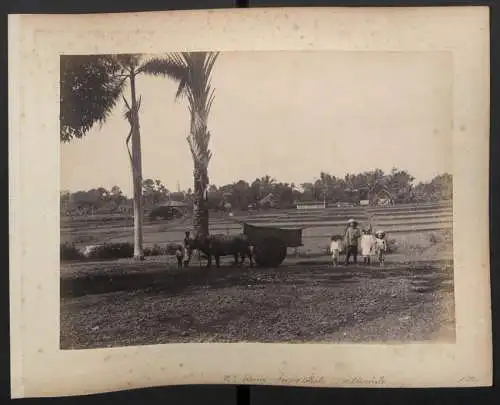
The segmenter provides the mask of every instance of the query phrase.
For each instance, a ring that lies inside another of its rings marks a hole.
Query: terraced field
[[[375,229],[381,228],[394,238],[403,237],[416,233],[427,233],[435,231],[451,230],[453,221],[452,206],[448,203],[434,204],[406,205],[383,208],[362,207],[342,208],[329,208],[322,210],[301,211],[297,210],[272,210],[250,213],[236,213],[233,217],[211,212],[210,233],[219,233],[234,234],[242,231],[242,222],[258,225],[288,228],[303,227],[303,240],[304,246],[301,251],[314,251],[319,243],[323,246],[328,243],[328,238],[333,234],[342,233],[347,219],[352,217],[360,221],[361,226],[372,224]],[[63,219],[61,229],[61,240],[74,242],[78,246],[108,242],[133,242],[133,219],[116,216],[116,218]],[[187,217],[170,221],[146,222],[144,228],[144,241],[146,246],[181,241],[185,231],[191,227],[191,219]]]
[[[220,269],[206,269],[195,260],[189,269],[177,269],[170,256],[148,257],[143,263],[127,259],[96,262],[62,263],[61,268],[61,317],[60,344],[62,349],[74,349],[181,342],[378,342],[455,341],[454,288],[452,236],[452,208],[450,204],[427,204],[378,208],[331,208],[306,212],[294,210],[273,210],[256,213],[238,213],[232,218],[212,213],[210,223],[211,233],[237,233],[242,231],[241,222],[270,226],[303,228],[303,246],[296,251],[290,248],[289,255],[278,269],[231,267],[231,258],[224,258]],[[326,251],[330,235],[342,233],[346,220],[351,217],[355,218],[364,226],[369,224],[387,231],[392,253],[388,255],[385,267],[358,265],[331,267]],[[63,220],[61,230],[62,241],[71,241],[80,246],[105,242],[132,241],[133,220],[120,217]],[[144,224],[145,245],[161,244],[182,240],[185,230],[191,227],[190,217],[178,220]]]

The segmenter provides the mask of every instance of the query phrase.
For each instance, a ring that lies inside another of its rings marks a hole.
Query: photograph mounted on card
[[[481,7],[442,8],[345,8],[185,11],[106,15],[10,16],[10,21],[11,251],[11,365],[13,397],[64,396],[168,385],[201,384],[248,384],[335,387],[448,387],[492,384],[488,198],[489,150],[489,9]]]

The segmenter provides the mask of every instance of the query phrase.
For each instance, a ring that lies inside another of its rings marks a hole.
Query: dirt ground
[[[314,260],[288,258],[278,269],[246,268],[233,268],[226,262],[222,268],[206,268],[176,269],[166,263],[145,262],[151,274],[148,281],[143,269],[135,269],[136,274],[140,273],[144,283],[130,280],[128,288],[104,289],[102,293],[72,293],[62,291],[61,306],[61,349],[76,349],[181,342],[370,342],[451,341],[455,340],[453,286],[453,266],[449,260],[429,260],[425,262],[388,262],[385,267],[358,265],[331,267],[326,258]],[[62,290],[71,285],[73,277],[90,277],[90,283],[97,284],[87,262],[83,276],[78,268],[62,269]],[[108,265],[100,263],[97,272],[124,273],[123,266],[111,261]]]

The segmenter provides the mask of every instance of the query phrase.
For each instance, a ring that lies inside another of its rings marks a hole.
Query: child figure
[[[373,253],[375,246],[375,241],[370,229],[366,230],[363,230],[360,242],[361,248],[361,253],[363,260],[364,264],[370,264],[370,257]]]
[[[385,258],[385,254],[387,250],[387,244],[385,238],[385,232],[381,231],[377,231],[375,234],[376,239],[375,240],[375,249],[378,261],[380,266],[384,265]]]
[[[184,246],[180,244],[177,247],[175,254],[176,256],[178,267],[178,268],[182,268],[183,266],[184,259],[185,255],[184,250]]]
[[[333,267],[336,267],[338,264],[340,255],[341,247],[341,243],[340,238],[336,237],[337,236],[332,236],[329,250],[331,255]]]

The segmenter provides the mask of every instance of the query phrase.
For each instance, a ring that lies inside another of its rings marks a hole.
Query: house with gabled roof
[[[368,194],[370,205],[383,205],[390,204],[392,205],[395,197],[388,188],[382,185],[378,185],[373,187]]]

